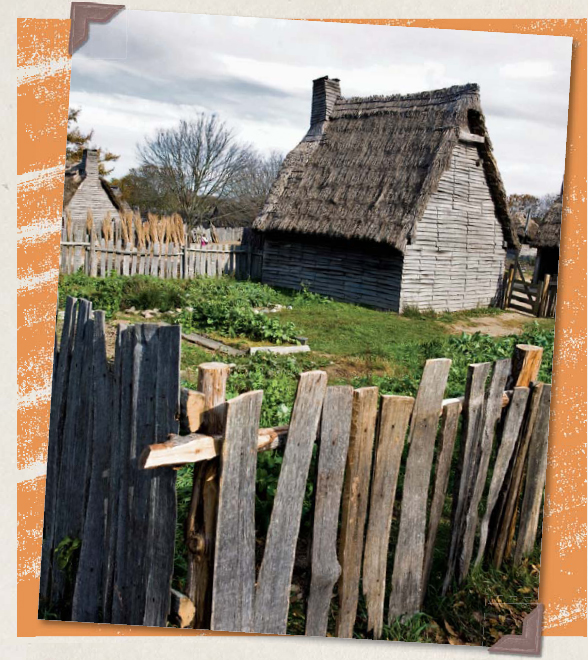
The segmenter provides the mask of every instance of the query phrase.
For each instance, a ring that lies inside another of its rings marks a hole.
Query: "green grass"
[[[308,339],[313,350],[334,356],[391,359],[396,358],[398,346],[410,342],[425,342],[449,333],[447,327],[436,318],[426,318],[415,319],[392,312],[385,312],[345,303],[333,302],[329,304],[314,303],[293,305],[293,309],[280,312],[280,317],[287,321],[293,322]]]

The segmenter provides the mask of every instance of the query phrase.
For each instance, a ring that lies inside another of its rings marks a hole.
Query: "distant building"
[[[88,210],[92,211],[94,221],[98,227],[108,212],[113,220],[120,220],[120,214],[131,208],[120,197],[117,189],[109,185],[99,174],[98,150],[84,149],[82,158],[80,162],[66,169],[65,175],[63,212],[64,216],[69,212],[71,216],[74,236],[79,237],[83,235],[85,231]]]
[[[477,84],[407,95],[342,98],[339,80],[326,77],[314,80],[310,129],[300,144],[286,158],[264,206],[253,226],[264,237],[262,281],[272,285],[297,289],[302,286],[340,300],[398,311],[410,307],[440,311],[465,309],[491,305],[499,300],[507,247],[518,247],[517,233],[508,213],[506,196],[485,125]]]
[[[559,196],[553,203],[543,218],[538,224],[536,234],[528,243],[537,249],[537,254],[535,262],[535,269],[533,277],[533,283],[545,280],[545,275],[549,274],[552,280],[557,277],[558,272],[562,215],[563,187]]]

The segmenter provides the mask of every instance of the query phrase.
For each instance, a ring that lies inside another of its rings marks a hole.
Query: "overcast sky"
[[[106,25],[91,24],[89,41],[73,56],[70,105],[82,108],[79,123],[82,130],[94,129],[94,144],[121,155],[112,176],[121,176],[138,163],[136,145],[159,127],[168,127],[199,112],[216,113],[232,127],[240,139],[265,152],[277,150],[285,154],[301,140],[309,126],[312,79],[325,75],[340,78],[343,97],[416,92],[472,82],[480,84],[482,105],[497,159],[508,193],[542,194],[559,191],[564,172],[572,38],[284,20],[244,18],[126,10]]]

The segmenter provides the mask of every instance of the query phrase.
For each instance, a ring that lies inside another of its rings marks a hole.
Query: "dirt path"
[[[454,323],[450,327],[453,332],[461,334],[463,332],[470,334],[478,332],[492,336],[497,337],[521,333],[525,324],[527,324],[536,318],[532,315],[513,311],[494,316],[479,317],[468,319]]]

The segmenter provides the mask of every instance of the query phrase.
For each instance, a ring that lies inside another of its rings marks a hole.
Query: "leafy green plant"
[[[296,305],[311,305],[309,304],[327,305],[333,303],[333,299],[329,297],[310,291],[307,285],[303,283],[300,290],[296,292],[292,302]]]
[[[71,275],[60,277],[59,288],[59,298],[60,306],[64,307],[67,296],[90,299],[95,309],[104,310],[107,318],[111,318],[115,312],[119,310],[123,295],[124,279],[113,274],[103,278],[91,278],[82,272]]]
[[[60,541],[55,550],[58,565],[60,569],[65,571],[68,567],[72,567],[77,554],[81,545],[81,540],[77,538],[73,539],[67,535]]]
[[[183,311],[177,320],[187,332],[194,329],[205,330],[213,330],[223,336],[234,338],[241,336],[257,341],[263,340],[279,344],[296,342],[297,330],[293,323],[289,322],[283,323],[277,318],[255,311],[248,302],[231,296],[222,297],[191,299],[191,311]]]

